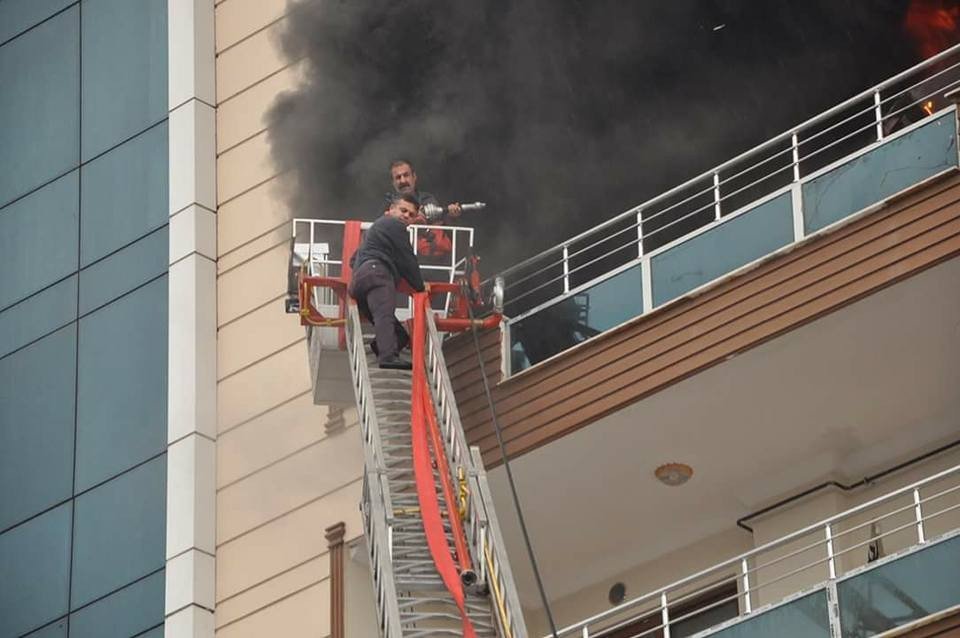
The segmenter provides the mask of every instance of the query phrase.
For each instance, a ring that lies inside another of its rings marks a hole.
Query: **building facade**
[[[215,421],[214,178],[213,5],[189,2],[96,0],[39,2],[16,0],[0,5],[0,74],[2,78],[0,152],[4,176],[0,187],[2,262],[0,392],[0,480],[2,484],[0,534],[0,636],[185,636],[213,624],[213,476]]]
[[[363,453],[353,396],[318,406],[308,340],[296,315],[285,314],[291,227],[282,178],[271,162],[266,115],[278,94],[298,87],[305,62],[285,59],[278,44],[289,11],[286,0],[1,0],[0,10],[0,502],[0,638],[106,636],[130,637],[375,636],[378,630],[361,518]],[[842,224],[823,208],[819,227],[805,229],[786,200],[761,194],[765,226],[713,242],[709,224],[697,249],[662,257],[664,279],[656,280],[650,253],[612,264],[596,284],[581,271],[559,293],[513,315],[510,328],[482,334],[482,354],[556,624],[565,627],[960,463],[957,349],[960,189],[954,161],[858,209]],[[445,351],[468,439],[483,452],[531,637],[550,633],[549,619],[536,590],[508,489],[472,339],[454,338]],[[716,608],[711,625],[819,586],[826,573],[785,576],[751,555],[748,573],[771,583],[753,593],[736,570],[698,606]],[[853,529],[836,564],[841,571],[861,569],[872,551],[881,559],[916,545],[895,518],[876,532]],[[597,320],[551,343],[523,339],[547,334],[537,319],[582,292]],[[657,466],[672,462],[688,464],[694,475],[681,487],[666,487],[653,477]],[[945,539],[960,527],[954,509],[926,524],[927,538]],[[744,211],[709,192],[710,214],[750,223]],[[820,544],[808,557],[789,544],[777,560],[822,561]],[[696,260],[731,246],[737,254],[722,267]],[[709,627],[692,622],[670,626],[674,638]],[[795,177],[815,180],[841,153]],[[640,605],[631,620],[646,623],[654,612]],[[938,111],[944,122],[956,128],[956,111]],[[899,499],[883,512],[913,511]],[[607,627],[588,635],[619,636]]]

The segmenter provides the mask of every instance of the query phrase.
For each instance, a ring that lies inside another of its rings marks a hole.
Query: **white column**
[[[214,634],[216,483],[216,210],[214,0],[168,0],[169,124],[169,294],[166,587],[165,638],[212,638]]]

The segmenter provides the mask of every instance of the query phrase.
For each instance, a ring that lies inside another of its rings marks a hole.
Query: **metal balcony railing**
[[[826,519],[560,630],[559,636],[600,637],[641,626],[630,638],[691,636],[690,626],[696,626],[696,636],[735,635],[741,638],[768,636],[815,638],[866,638],[960,605],[960,466],[956,466]],[[689,603],[725,587],[734,593],[691,610]],[[716,621],[716,611],[734,604],[736,612]]]
[[[906,190],[958,167],[955,110],[944,95],[960,86],[960,44],[868,90],[677,187],[502,272],[514,373],[535,364],[606,330],[688,294],[747,265],[844,221]]]

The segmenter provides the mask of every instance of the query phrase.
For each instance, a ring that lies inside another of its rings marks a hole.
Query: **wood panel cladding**
[[[500,381],[492,390],[508,453],[513,458],[582,427],[670,385],[908,277],[960,254],[960,175],[955,173],[930,183],[830,233],[817,236],[695,296],[684,298],[598,337],[507,380],[500,380],[501,350],[499,329],[481,334],[481,350],[491,385]],[[480,446],[488,467],[501,462],[484,393],[472,335],[464,334],[450,340],[444,348],[469,443]]]

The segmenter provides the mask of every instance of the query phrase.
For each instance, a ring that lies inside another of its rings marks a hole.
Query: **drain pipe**
[[[740,518],[735,522],[737,526],[752,534],[755,530],[745,522],[763,515],[822,490],[831,487],[847,492],[863,487],[914,464],[930,458],[960,445],[959,439],[894,466],[874,475],[865,477],[861,480],[851,484],[846,484],[831,480],[827,481],[796,494],[776,502],[764,508]]]

